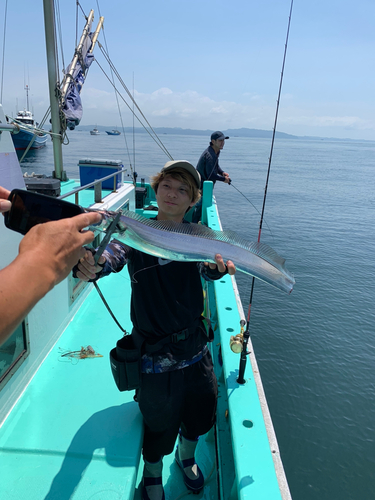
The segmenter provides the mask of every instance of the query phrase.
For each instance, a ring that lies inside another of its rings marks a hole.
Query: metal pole
[[[91,10],[88,17],[85,27],[84,27],[80,41],[76,49],[76,52],[70,67],[69,71],[70,75],[65,76],[62,86],[62,90],[61,92],[64,100],[70,84],[71,79],[71,75],[73,75],[77,63],[81,55],[82,51],[85,41],[91,30],[91,26],[94,18],[94,12],[95,11]]]
[[[89,53],[92,53],[94,49],[99,33],[103,25],[104,21],[104,17],[102,15],[99,20],[98,24],[92,39],[92,45],[89,51]]]
[[[53,135],[52,136],[53,146],[54,164],[55,168],[53,174],[57,179],[64,180],[68,179],[63,169],[62,147],[62,143],[61,139],[62,133],[60,121],[59,102],[57,92],[59,79],[58,81],[57,63],[55,27],[54,10],[54,4],[53,0],[43,0],[44,10],[45,33],[47,60],[49,86],[49,90],[51,109],[51,122]]]

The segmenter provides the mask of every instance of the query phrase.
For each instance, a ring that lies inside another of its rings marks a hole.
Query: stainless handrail
[[[119,170],[114,173],[102,178],[96,180],[91,183],[84,185],[58,197],[59,199],[63,199],[75,194],[75,204],[79,205],[78,194],[79,192],[87,189],[94,186],[95,192],[95,203],[99,203],[102,202],[102,182],[113,177],[114,181],[113,192],[116,192],[116,176],[128,170],[124,168]]]

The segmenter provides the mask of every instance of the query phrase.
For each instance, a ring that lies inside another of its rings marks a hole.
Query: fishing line
[[[259,225],[258,242],[260,242],[262,227],[264,216],[265,207],[268,185],[271,165],[273,150],[278,114],[283,78],[286,57],[290,27],[293,4],[293,0],[291,1],[288,24],[284,52],[281,74],[278,94],[276,110],[271,145],[266,181],[263,202],[262,211]],[[243,335],[243,344],[240,361],[239,373],[237,381],[240,385],[245,383],[244,375],[247,358],[247,347],[250,335],[249,326],[252,301],[255,283],[255,279],[253,276],[252,281],[249,305],[248,309],[246,330]]]
[[[122,327],[116,318],[114,314],[110,308],[102,293],[99,288],[97,283],[95,282],[93,282],[94,285],[97,291],[105,306],[115,322],[122,332],[126,335],[128,334],[127,330]]]
[[[158,263],[151,266],[145,267],[133,273],[133,275],[131,277],[131,283],[136,284],[140,283],[135,279],[135,275],[146,270],[152,269],[153,268],[158,267],[161,265]]]
[[[96,281],[93,282],[93,283],[100,297],[111,316],[121,331],[124,332],[124,336],[128,334],[127,330],[123,328],[115,316],[109,305],[103,295]],[[130,278],[130,282],[134,284],[138,284],[138,281],[134,278],[136,274],[149,269],[160,266],[159,262],[158,264],[153,265],[148,267],[146,267],[135,272]],[[110,265],[111,270],[118,275],[118,271],[114,270],[114,268]],[[122,278],[126,279],[125,277]]]
[[[252,202],[233,184],[231,179],[230,178],[229,185],[231,185],[247,200],[261,217],[262,217],[262,215]],[[218,163],[218,157],[217,157],[214,165],[207,179],[208,180],[210,180],[211,176],[213,173]],[[271,230],[266,220],[264,219],[265,224],[266,222],[267,227],[269,230],[272,237],[273,238],[274,238]]]
[[[94,287],[96,288],[97,292],[99,295],[105,306],[113,319],[122,332],[124,332],[124,336],[128,334],[127,330],[122,327],[112,311],[109,305],[103,295],[96,281],[93,281]],[[118,274],[118,271],[117,271],[109,264],[111,271],[117,274]],[[94,248],[91,248],[87,251],[90,251],[94,256],[95,250]],[[99,232],[105,232],[103,231],[99,229]]]
[[[259,212],[259,211],[251,201],[251,200],[244,195],[237,187],[233,185],[232,181],[230,181],[230,185],[231,185],[247,200],[261,217],[261,212]],[[273,239],[274,239],[273,233],[272,232],[266,220],[264,219],[265,224],[266,222],[267,228],[268,228]]]
[[[129,275],[129,280],[124,276],[120,276],[127,281],[130,281],[130,283],[137,284],[138,282],[134,277],[136,276],[135,275],[143,271],[156,267],[160,266],[159,262],[157,264],[139,269],[138,271],[134,272],[132,276]],[[106,258],[106,262],[110,269],[112,273],[119,274],[120,272],[115,269]],[[99,229],[97,231],[105,234],[105,230]],[[95,253],[95,248],[91,247],[92,251]]]

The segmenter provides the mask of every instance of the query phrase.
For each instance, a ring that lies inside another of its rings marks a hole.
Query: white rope
[[[3,86],[4,72],[5,52],[6,31],[7,12],[8,0],[6,0],[5,8],[4,23],[4,28],[3,45],[2,64],[2,69],[1,86],[0,103],[2,103],[3,93]]]

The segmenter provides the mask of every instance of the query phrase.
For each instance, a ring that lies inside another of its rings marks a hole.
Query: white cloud
[[[274,123],[276,108],[276,102],[269,103],[263,95],[249,95],[250,98],[246,104],[242,104],[232,101],[224,101],[218,102],[194,91],[176,92],[164,88],[154,92],[150,95],[138,93],[136,95],[138,103],[145,114],[155,118],[154,126],[165,126],[204,129],[220,129],[245,127],[272,130]],[[347,137],[349,129],[353,131],[353,138],[358,138],[361,131],[367,130],[369,134],[367,138],[375,138],[375,120],[366,120],[357,116],[335,114],[329,115],[316,113],[316,107],[312,110],[290,105],[293,100],[293,94],[288,94],[281,97],[277,130],[297,135],[328,135],[338,137]]]
[[[134,91],[136,102],[153,127],[163,126],[196,129],[221,129],[245,127],[272,130],[275,118],[276,104],[274,96],[267,98],[259,94],[247,94],[245,104],[229,100],[216,100],[192,90],[176,92],[167,87],[163,87],[148,94]],[[351,109],[347,106],[322,104],[321,106],[293,105],[293,94],[281,95],[277,130],[296,135],[315,135],[335,137],[345,137],[375,139],[375,122],[370,113],[363,112],[363,117],[358,116],[354,111],[358,111],[354,105]],[[118,108],[114,93],[85,86],[82,96],[84,113],[82,124],[112,125],[119,123]],[[132,125],[131,111],[119,97],[124,126]],[[133,106],[128,96],[123,93],[131,110]],[[339,112],[345,108],[345,115]],[[348,113],[349,109],[355,113]]]
[[[253,107],[253,104],[248,105],[244,105],[231,101],[224,101],[218,102],[208,97],[200,94],[194,91],[178,92],[174,92],[170,89],[163,88],[148,94],[140,93],[136,92],[135,95],[137,103],[146,116],[152,116],[162,118],[173,118],[173,123],[155,123],[154,126],[176,126],[186,128],[222,128],[231,127],[237,124],[238,128],[253,123],[254,125],[258,122],[262,127],[267,126],[267,119],[263,119],[267,114],[264,109],[260,112]]]
[[[280,122],[286,124],[303,126],[309,123],[309,126],[326,128],[327,127],[337,127],[345,129],[350,128],[355,128],[361,130],[366,130],[375,129],[375,122],[370,120],[366,120],[356,116],[329,116],[321,115],[323,116],[311,115],[299,115],[297,116],[291,116],[283,117]]]
[[[173,114],[173,110],[170,108],[166,108],[162,109],[154,110],[152,114],[154,116],[171,116],[169,115]]]
[[[162,96],[167,95],[173,94],[173,92],[171,89],[167,88],[162,88],[155,91],[151,94],[153,98],[154,97],[158,97],[158,98]]]

